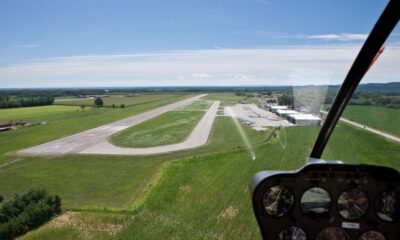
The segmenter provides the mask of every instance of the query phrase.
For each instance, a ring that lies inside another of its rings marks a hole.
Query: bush
[[[22,195],[15,195],[14,198],[4,203],[0,209],[0,239],[13,239],[25,233],[31,229],[35,228],[48,221],[55,215],[61,213],[61,199],[57,196],[52,196],[48,194],[46,190],[40,189],[35,189],[27,192]]]
[[[121,108],[125,108],[125,105],[123,104],[121,104]]]
[[[4,200],[4,196],[0,194],[0,202],[1,204]]]
[[[97,97],[94,101],[94,103],[96,107],[100,107],[103,106],[103,100],[101,98]]]

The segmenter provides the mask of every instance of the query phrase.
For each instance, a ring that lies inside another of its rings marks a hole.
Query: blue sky
[[[335,1],[307,0],[302,1],[276,0],[226,0],[138,1],[101,1],[97,0],[63,1],[43,1],[1,0],[0,5],[0,77],[1,87],[68,87],[178,85],[243,85],[262,84],[269,85],[315,83],[327,81],[337,83],[343,77],[365,38],[373,26],[388,1],[381,0]],[[386,74],[389,66],[398,52],[399,26],[392,39],[391,53],[385,54],[387,64],[369,81],[392,81],[394,73]],[[323,66],[315,63],[327,62]]]

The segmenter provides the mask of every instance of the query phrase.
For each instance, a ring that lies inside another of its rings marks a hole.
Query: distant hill
[[[357,91],[364,92],[387,92],[385,93],[391,92],[396,93],[400,93],[400,82],[393,82],[389,83],[376,83],[360,84],[357,89]]]

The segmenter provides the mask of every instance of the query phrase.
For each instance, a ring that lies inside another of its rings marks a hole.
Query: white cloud
[[[308,46],[276,47],[257,49],[220,49],[176,51],[144,53],[78,56],[68,57],[49,58],[27,63],[9,65],[0,67],[0,88],[17,87],[85,87],[108,86],[150,86],[195,85],[271,85],[336,84],[341,82],[349,69],[359,50],[360,45],[332,45],[330,46]],[[370,77],[368,81],[381,82],[398,81],[398,68],[400,52],[400,45],[389,45],[369,73]]]
[[[348,41],[361,40],[365,40],[368,36],[368,34],[356,34],[342,33],[340,34],[330,34],[316,35],[312,35],[306,36],[306,38],[311,39],[323,40],[334,41]]]

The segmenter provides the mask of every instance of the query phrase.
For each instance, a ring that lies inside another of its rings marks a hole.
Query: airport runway
[[[57,155],[71,153],[85,153],[84,150],[91,149],[98,154],[118,154],[116,153],[104,153],[107,151],[101,151],[97,148],[91,148],[103,143],[108,143],[108,137],[117,132],[138,124],[167,112],[175,109],[179,107],[187,105],[205,96],[207,94],[203,94],[158,108],[124,119],[108,124],[76,134],[33,147],[16,152],[22,155]],[[203,119],[199,122],[203,122],[204,116]],[[93,150],[99,150],[98,152]],[[195,129],[196,131],[197,125]]]
[[[87,154],[97,154],[120,155],[139,155],[156,154],[188,149],[198,147],[207,143],[208,138],[211,131],[212,127],[220,102],[216,100],[212,105],[205,114],[190,134],[188,138],[184,141],[180,143],[160,146],[155,147],[141,148],[128,148],[120,147],[113,145],[105,139],[104,140],[81,151],[78,153]]]

